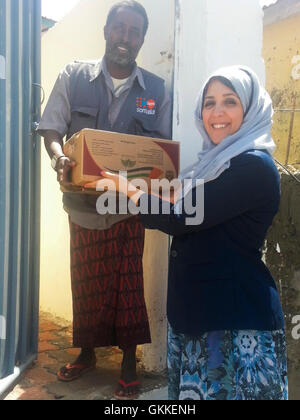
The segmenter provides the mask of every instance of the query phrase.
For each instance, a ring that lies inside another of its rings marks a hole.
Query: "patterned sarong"
[[[71,248],[71,271],[73,306],[73,347],[88,348],[111,346],[118,346],[124,349],[137,345],[151,342],[149,325],[144,297],[143,272],[142,259],[143,255],[145,230],[139,219],[135,217],[115,225],[110,229],[104,231],[96,230],[88,230],[74,224],[70,220]]]
[[[221,331],[208,333],[196,338],[174,333],[170,326],[169,333],[169,351],[168,355],[169,377],[169,400],[288,400],[288,395],[286,340],[284,331],[269,332],[247,331]]]

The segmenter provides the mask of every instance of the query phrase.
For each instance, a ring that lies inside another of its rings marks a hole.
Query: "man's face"
[[[113,63],[121,67],[127,67],[133,65],[144,42],[144,20],[141,15],[125,7],[121,7],[117,12],[111,23],[104,28],[104,32],[106,43],[106,57]]]

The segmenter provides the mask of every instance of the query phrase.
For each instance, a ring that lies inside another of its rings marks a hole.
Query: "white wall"
[[[167,323],[166,312],[167,290],[168,266],[168,247],[169,239],[167,235],[157,231],[146,231],[146,240],[144,254],[144,274],[145,296],[150,324],[152,341],[152,344],[143,346],[143,363],[146,369],[150,371],[162,371],[166,368],[167,350]],[[167,85],[173,96],[174,51],[174,44],[175,40],[174,29],[174,0],[140,0],[147,11],[150,23],[149,30],[145,43],[139,55],[138,62],[141,66],[151,71],[165,79]]]
[[[195,161],[201,145],[201,140],[195,127],[194,120],[194,111],[197,94],[203,84],[212,72],[222,66],[237,64],[243,64],[252,67],[258,74],[264,83],[265,77],[264,63],[261,57],[263,34],[263,13],[258,0],[178,0],[180,10],[177,14],[176,33],[177,31],[176,45],[175,82],[174,139],[182,141],[182,169]]]

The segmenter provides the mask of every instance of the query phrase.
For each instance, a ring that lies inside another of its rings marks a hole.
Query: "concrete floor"
[[[6,396],[5,400],[113,400],[113,394],[119,378],[122,353],[116,348],[97,349],[97,368],[80,379],[71,383],[63,383],[57,380],[56,373],[66,363],[74,361],[80,351],[72,348],[72,328],[61,320],[54,318],[50,314],[41,313],[40,318],[40,331],[38,360],[22,376],[19,382],[10,393]],[[167,374],[159,375],[145,372],[139,362],[138,367],[138,373],[141,384],[141,391],[140,400],[167,400]]]

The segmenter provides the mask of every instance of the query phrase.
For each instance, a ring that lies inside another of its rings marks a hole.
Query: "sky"
[[[63,17],[80,1],[78,0],[42,0],[42,15],[48,18],[53,19],[58,21],[59,20]],[[275,2],[277,0],[260,0],[262,5],[268,5]]]
[[[45,17],[55,20],[59,20],[67,14],[79,1],[80,0],[42,0],[42,15]]]

